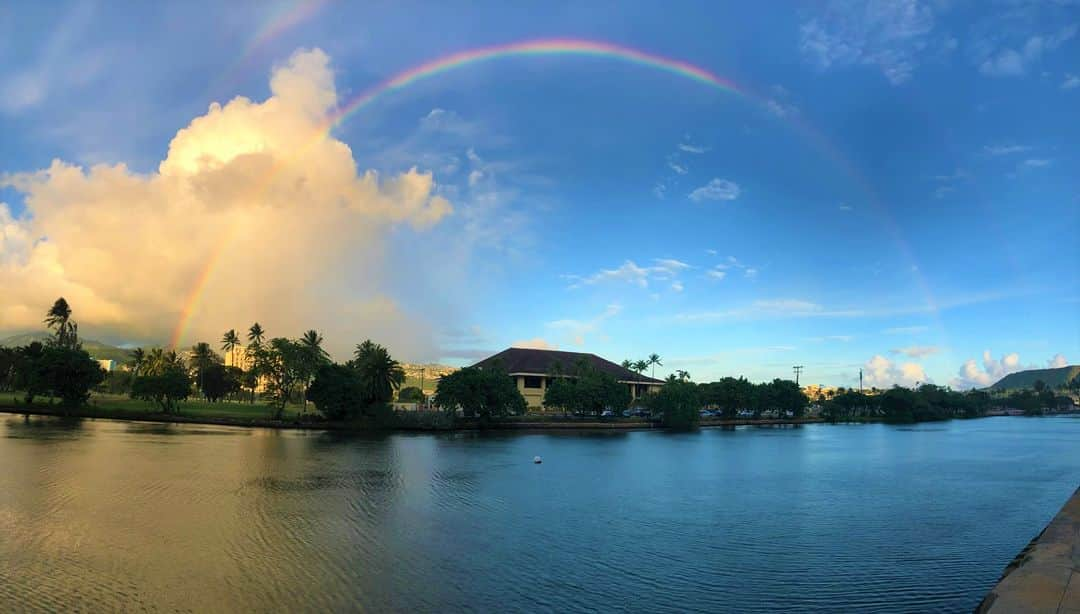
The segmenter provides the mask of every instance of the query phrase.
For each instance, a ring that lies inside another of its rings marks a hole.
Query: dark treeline
[[[370,421],[393,425],[392,401],[425,403],[424,393],[416,387],[401,389],[405,376],[401,366],[384,347],[369,340],[357,345],[351,360],[335,364],[322,348],[323,336],[311,329],[297,339],[269,338],[258,322],[249,327],[246,348],[235,330],[224,333],[220,347],[229,362],[208,343],[200,341],[183,354],[159,348],[133,350],[128,369],[105,373],[81,346],[70,306],[60,297],[48,311],[44,322],[52,334],[45,343],[35,342],[19,348],[0,348],[0,389],[20,391],[27,406],[40,397],[56,398],[63,406],[74,407],[87,403],[91,389],[146,401],[162,413],[176,414],[184,401],[196,395],[213,404],[227,399],[252,404],[258,399],[268,404],[272,418],[282,421],[287,404],[299,405],[303,420]],[[568,415],[602,417],[645,416],[671,427],[693,427],[702,415],[727,419],[800,419],[811,409],[828,421],[862,421],[913,422],[984,416],[995,410],[1014,409],[1033,416],[1073,405],[1070,398],[1036,381],[1032,389],[993,394],[977,390],[960,392],[934,385],[866,392],[843,389],[810,400],[794,381],[779,379],[759,384],[731,376],[707,383],[693,383],[685,370],[669,376],[658,392],[634,399],[627,385],[583,360],[569,366],[555,365],[542,401],[546,409]],[[451,424],[457,416],[484,421],[526,413],[527,405],[513,378],[499,365],[464,368],[440,378],[432,401]],[[623,362],[638,374],[663,363],[654,353],[646,360]],[[1080,376],[1065,385],[1074,393],[1080,392]],[[307,412],[309,400],[317,411]]]

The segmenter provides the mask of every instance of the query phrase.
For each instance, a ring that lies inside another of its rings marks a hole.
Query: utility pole
[[[793,370],[795,374],[795,382],[798,386],[799,382],[799,378],[800,374],[804,368],[804,366],[798,365],[797,366],[793,366]]]
[[[861,367],[859,372],[860,386],[860,394],[864,393],[863,392],[863,371]]]

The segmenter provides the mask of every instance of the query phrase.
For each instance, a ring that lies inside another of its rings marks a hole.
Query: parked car
[[[699,413],[700,417],[704,418],[707,417],[713,417],[717,414],[714,411],[706,409],[702,409]]]
[[[601,413],[601,417],[607,418],[616,416],[612,410],[606,410]]]

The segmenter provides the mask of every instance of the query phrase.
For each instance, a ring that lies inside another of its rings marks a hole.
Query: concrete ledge
[[[976,612],[998,614],[1017,613],[1080,614],[1080,489],[1076,490],[1052,521],[1011,563],[998,583],[987,595]]]

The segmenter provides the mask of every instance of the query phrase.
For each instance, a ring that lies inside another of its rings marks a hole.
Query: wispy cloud
[[[585,344],[589,335],[597,333],[604,322],[618,315],[622,310],[622,306],[616,303],[608,305],[601,313],[591,318],[583,320],[573,319],[565,319],[557,320],[547,323],[548,327],[566,336],[575,345],[581,346]]]
[[[911,326],[897,327],[887,328],[881,331],[882,334],[891,335],[910,335],[922,333],[930,329],[924,325],[913,325]]]
[[[684,166],[674,162],[668,162],[668,167],[675,172],[680,175],[684,175],[688,173],[688,168]]]
[[[587,285],[593,285],[610,282],[626,283],[644,288],[648,287],[650,282],[657,281],[676,281],[680,273],[694,267],[677,259],[654,259],[652,266],[640,266],[631,260],[627,260],[617,268],[611,269],[603,269],[592,274],[583,276],[574,274],[568,274],[561,276],[572,283],[567,288],[572,289]]]
[[[938,353],[942,350],[936,346],[907,346],[909,347],[895,348],[889,351],[893,354],[902,354],[912,358],[920,358]]]
[[[935,24],[935,10],[930,3],[913,0],[871,0],[867,2],[858,2],[851,0],[832,0],[825,5],[823,13],[803,23],[800,27],[800,49],[805,58],[823,70],[846,65],[866,65],[878,68],[889,82],[895,85],[907,82],[919,63],[920,56],[937,46],[952,47],[956,44],[931,40],[930,36]]]
[[[1047,166],[1051,164],[1053,160],[1047,159],[1026,159],[1021,163],[1023,167],[1030,168],[1039,168]]]
[[[1038,62],[1045,53],[1056,49],[1076,35],[1079,27],[1075,24],[1071,24],[1049,32],[1024,35],[1018,38],[1018,32],[1007,30],[1003,31],[999,30],[976,39],[973,48],[979,70],[984,75],[994,77],[1010,77],[1025,75],[1032,65]]]
[[[1080,86],[1080,76],[1075,75],[1070,73],[1071,74],[1066,74],[1064,79],[1060,87],[1067,90],[1076,88]]]
[[[734,182],[726,179],[714,178],[707,184],[692,191],[689,195],[690,200],[695,202],[729,200],[734,200],[738,198],[740,194],[740,187]]]
[[[706,147],[684,142],[679,144],[678,147],[679,150],[687,153],[696,154],[702,154],[708,151]]]
[[[1033,149],[1031,146],[1011,144],[984,145],[984,152],[993,156],[999,156],[1025,152],[1029,151]]]

